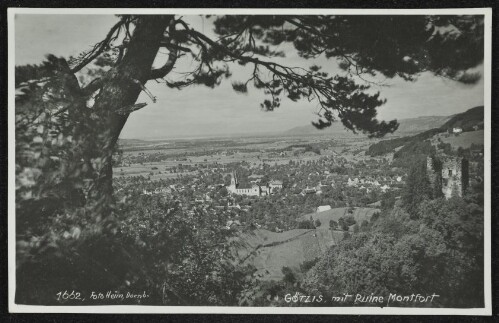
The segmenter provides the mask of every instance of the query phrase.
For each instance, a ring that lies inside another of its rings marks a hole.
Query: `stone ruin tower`
[[[442,178],[441,174],[442,170],[442,162],[434,156],[427,156],[427,173],[431,188],[432,188],[432,194],[434,198],[442,195]]]
[[[469,185],[469,163],[464,157],[442,156],[437,157],[435,156],[427,156],[427,171],[430,183],[435,193],[441,193],[448,199],[454,196],[462,197]]]

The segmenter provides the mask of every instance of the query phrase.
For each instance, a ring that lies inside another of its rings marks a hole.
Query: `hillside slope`
[[[465,131],[472,131],[473,126],[483,124],[484,120],[484,106],[477,106],[466,111],[462,113],[455,115],[442,125],[440,128],[446,131],[455,127],[461,127]]]
[[[300,271],[300,265],[307,261],[312,261],[321,255],[343,238],[343,232],[338,230],[332,232],[329,228],[329,220],[337,220],[347,214],[347,208],[335,208],[327,211],[305,215],[304,219],[312,218],[321,220],[321,225],[315,229],[295,229],[279,233],[269,231],[263,229],[259,229],[244,233],[240,233],[233,241],[235,248],[234,250],[236,258],[243,264],[252,264],[256,269],[256,276],[263,280],[279,280],[283,278],[282,268],[287,267]],[[379,210],[372,208],[355,208],[353,215],[355,219],[359,224],[364,220],[369,220],[372,215]]]

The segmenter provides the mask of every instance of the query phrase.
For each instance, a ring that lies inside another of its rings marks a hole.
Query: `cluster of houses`
[[[384,192],[402,187],[405,182],[404,176],[375,176],[377,177],[369,176],[352,178],[345,175],[339,175],[333,180],[327,178],[321,181],[315,186],[307,186],[298,193],[303,196],[310,194],[314,194],[321,195],[323,187],[328,186],[335,187],[337,183],[343,183],[349,187],[353,187],[364,190],[368,193],[374,190],[380,190]],[[297,188],[297,183],[292,186]]]
[[[391,176],[365,176],[352,178],[345,175],[336,176],[334,179],[328,174],[324,174],[326,177],[315,186],[308,186],[300,191],[300,194],[304,196],[310,194],[321,194],[323,186],[336,186],[335,182],[340,182],[345,184],[349,187],[353,187],[364,190],[368,193],[373,190],[380,190],[384,192],[401,186],[405,183],[404,176],[399,175]],[[267,183],[262,184],[263,175],[252,175],[248,176],[250,185],[240,185],[236,173],[232,172],[230,185],[226,187],[229,194],[234,195],[241,195],[262,197],[275,193],[283,188],[283,182],[279,180],[272,180]],[[179,190],[173,185],[159,188],[152,190],[143,189],[143,195],[159,194],[168,195]],[[196,199],[196,202],[211,201],[206,196],[200,199]],[[210,189],[220,186],[225,186],[221,184],[210,185]],[[298,186],[295,183],[293,187]]]
[[[157,194],[168,195],[173,193],[176,189],[174,185],[170,185],[166,187],[160,187],[153,189],[143,189],[142,193],[144,194],[142,195],[150,195]]]
[[[373,189],[379,189],[383,192],[385,192],[395,186],[395,187],[400,186],[404,184],[404,180],[403,176],[380,176],[376,177],[369,176],[365,177],[360,178],[356,177],[352,180],[349,176],[347,183],[347,186],[352,187],[356,187],[360,189],[366,189],[367,192],[369,192]]]

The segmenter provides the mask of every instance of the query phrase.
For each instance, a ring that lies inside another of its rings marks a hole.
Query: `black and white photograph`
[[[9,308],[11,312],[131,313],[473,314],[491,315],[491,9],[319,9],[62,9],[8,8],[9,90]]]

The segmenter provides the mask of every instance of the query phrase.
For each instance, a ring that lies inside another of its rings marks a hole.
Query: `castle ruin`
[[[467,159],[462,157],[444,156],[427,156],[427,172],[429,176],[429,180],[432,188],[433,188],[435,197],[441,194],[447,199],[456,196],[462,197],[468,188],[469,182],[469,167]]]

